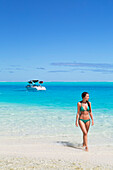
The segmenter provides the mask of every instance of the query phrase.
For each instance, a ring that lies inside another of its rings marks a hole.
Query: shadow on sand
[[[76,149],[84,150],[84,147],[80,144],[76,144],[78,143],[74,144],[66,141],[57,141],[57,143],[67,147],[70,147]]]

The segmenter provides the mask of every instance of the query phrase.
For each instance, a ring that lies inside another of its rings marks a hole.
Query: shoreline
[[[56,142],[47,138],[31,138],[27,137],[27,138],[22,137],[16,138],[18,137],[4,138],[0,137],[0,166],[1,168],[8,167],[13,168],[18,167],[30,169],[30,168],[33,169],[33,167],[39,169],[60,169],[68,167],[68,169],[72,169],[79,168],[77,169],[86,168],[96,168],[105,169],[112,168],[113,170],[113,163],[112,159],[113,155],[113,145],[105,145],[99,146],[89,145],[89,152],[84,151],[84,149],[80,146],[73,143],[73,144],[66,141],[65,140],[61,142]]]

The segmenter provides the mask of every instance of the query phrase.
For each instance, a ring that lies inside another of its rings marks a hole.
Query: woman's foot
[[[83,147],[85,147],[85,144],[83,142]]]
[[[88,147],[86,145],[85,150],[86,151],[88,152]]]

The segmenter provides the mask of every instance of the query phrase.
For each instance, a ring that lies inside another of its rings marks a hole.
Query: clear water
[[[89,140],[91,140],[92,144],[96,144],[99,140],[101,143],[108,144],[112,143],[113,139],[113,82],[103,82],[99,83],[95,82],[80,82],[82,83],[76,82],[49,82],[42,84],[48,89],[45,91],[36,91],[38,92],[27,91],[25,87],[27,83],[20,82],[22,83],[12,82],[14,83],[2,82],[0,84],[0,136],[34,136],[43,137],[47,136],[52,137],[69,137],[73,140],[80,139],[82,134],[80,128],[75,127],[75,118],[77,107],[77,102],[81,100],[81,93],[86,90],[90,96],[90,100],[92,104],[92,110],[94,118],[95,125],[90,127],[89,136]]]

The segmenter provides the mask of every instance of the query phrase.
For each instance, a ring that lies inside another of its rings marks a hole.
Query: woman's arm
[[[80,110],[80,105],[78,101],[77,106],[77,110],[76,121],[76,125],[78,128],[78,122]]]
[[[91,106],[91,102],[89,102],[90,106],[90,113],[89,111],[90,115],[90,116],[92,120],[92,127],[94,125],[93,114],[92,113]]]

